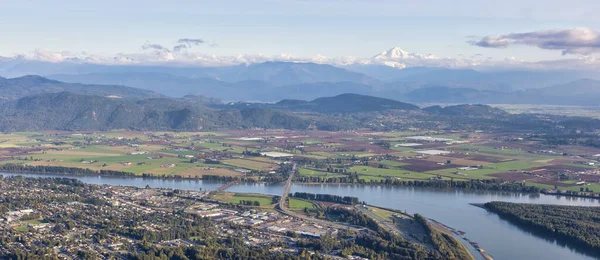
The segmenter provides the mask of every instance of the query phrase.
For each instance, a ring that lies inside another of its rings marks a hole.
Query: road
[[[386,221],[381,218],[372,212],[367,208],[361,205],[357,205],[356,208],[369,216],[374,219],[381,225],[388,229],[388,231],[397,235],[402,235],[402,233],[396,226],[392,225],[391,225]]]
[[[290,173],[284,189],[284,191],[279,202],[279,208],[284,211],[288,210],[287,209],[286,202],[290,192],[293,178],[297,170],[297,165],[295,162],[292,166],[292,169]]]
[[[278,211],[284,214],[295,218],[300,219],[311,222],[316,223],[323,226],[339,229],[352,230],[357,231],[365,229],[361,227],[355,227],[347,225],[340,224],[325,220],[317,219],[300,214],[294,212],[288,209],[286,202],[289,196],[294,175],[297,171],[297,165],[295,162],[292,166],[292,169],[286,182],[285,188],[278,205]]]

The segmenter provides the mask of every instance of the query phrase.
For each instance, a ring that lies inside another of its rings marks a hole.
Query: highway
[[[281,197],[277,208],[280,213],[290,216],[294,218],[300,219],[318,224],[327,227],[333,227],[331,228],[350,230],[357,231],[365,229],[361,227],[353,227],[353,226],[336,223],[330,221],[319,219],[317,219],[300,214],[294,212],[288,209],[286,202],[289,196],[294,175],[297,171],[297,165],[298,164],[294,163],[291,171],[287,180],[284,191]]]
[[[398,235],[403,235],[401,231],[396,227],[394,225],[390,225],[389,222],[384,220],[366,208],[361,205],[356,205],[358,206],[355,206],[358,210],[366,214],[372,218],[376,221],[381,225],[385,227],[392,233]]]
[[[291,190],[291,186],[292,184],[293,178],[297,170],[297,165],[298,164],[294,163],[291,171],[285,185],[284,191],[279,202],[279,208],[284,211],[288,211],[287,210],[286,202]]]

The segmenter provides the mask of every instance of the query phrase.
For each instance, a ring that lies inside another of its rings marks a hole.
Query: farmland
[[[0,164],[18,164],[36,166],[56,166],[125,172],[135,175],[183,178],[202,178],[207,175],[237,178],[252,178],[259,180],[266,176],[279,176],[281,165],[294,161],[299,167],[299,181],[310,182],[346,182],[381,183],[388,180],[417,181],[453,180],[458,181],[483,180],[494,180],[517,183],[548,189],[557,187],[566,191],[600,191],[600,176],[598,170],[600,149],[591,147],[546,145],[523,134],[508,135],[501,133],[425,131],[383,132],[362,131],[340,132],[248,129],[217,132],[148,132],[126,131],[94,132],[71,132],[57,131],[6,133],[0,134]],[[282,154],[293,156],[279,158],[264,156]]]

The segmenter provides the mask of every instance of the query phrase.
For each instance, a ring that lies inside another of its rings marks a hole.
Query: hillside
[[[486,105],[476,104],[477,105],[468,104],[449,106],[444,107],[438,106],[433,106],[422,109],[429,113],[433,114],[449,116],[456,116],[479,117],[485,117],[489,118],[505,116],[509,115],[509,113],[503,110]]]
[[[354,93],[367,94],[372,91],[371,87],[363,84],[346,81],[342,82],[330,82],[325,78],[319,78],[324,82],[301,83],[296,80],[289,80],[287,85],[280,85],[270,82],[270,77],[258,79],[237,75],[223,76],[230,81],[225,81],[206,77],[190,78],[182,76],[176,76],[164,73],[146,73],[136,72],[134,73],[101,73],[66,75],[68,74],[60,74],[49,76],[54,79],[69,82],[77,82],[89,84],[111,84],[124,85],[157,92],[170,97],[182,97],[186,95],[210,95],[210,97],[226,100],[255,101],[275,101],[288,98],[301,99],[312,99],[324,96],[331,96],[349,92]],[[244,79],[240,81],[232,81],[236,79]]]
[[[321,112],[339,112],[346,113],[359,112],[380,111],[393,109],[404,110],[419,110],[417,106],[410,104],[388,99],[356,94],[343,94],[339,96],[318,98],[309,103],[316,105],[316,111]]]
[[[342,94],[338,96],[317,98],[311,101],[291,100],[283,100],[275,104],[273,107],[276,108],[288,110],[302,110],[323,113],[350,113],[363,112],[382,111],[395,109],[400,110],[419,110],[418,106],[389,99],[357,94]]]
[[[597,105],[597,101],[600,96],[600,81],[589,79],[582,79],[566,83],[542,88],[514,91],[508,92],[480,90],[469,88],[446,87],[442,86],[426,87],[415,89],[404,94],[405,99],[411,102],[436,103],[471,103],[494,104],[537,104],[560,105]]]
[[[151,91],[129,87],[116,85],[90,85],[74,83],[66,83],[37,76],[30,75],[21,77],[8,79],[0,77],[0,100],[12,100],[32,95],[51,93],[56,93],[66,91],[84,95],[95,95],[108,97],[109,96],[116,98],[126,98],[141,99],[162,97],[162,95]]]
[[[586,78],[570,82],[564,84],[560,84],[540,89],[538,91],[539,94],[548,96],[565,97],[565,96],[570,97],[600,96],[600,81]]]
[[[162,98],[140,100],[140,101],[81,95],[66,92],[30,96],[6,103],[0,104],[0,131],[57,130],[95,130],[118,129],[163,130],[235,129],[252,127],[306,129],[308,122],[296,116],[280,112],[257,108],[238,110],[217,110],[204,107],[193,103],[179,100]]]
[[[275,85],[286,85],[306,83],[333,82],[350,82],[369,85],[378,83],[379,81],[363,74],[336,67],[329,65],[310,63],[278,62],[265,62],[247,66],[241,65],[228,72],[221,73],[220,77],[222,80],[236,82],[234,81],[256,80],[269,82]]]

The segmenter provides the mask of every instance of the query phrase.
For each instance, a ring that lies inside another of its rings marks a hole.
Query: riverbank
[[[595,199],[559,196],[553,196],[541,194],[529,194],[487,191],[467,192],[442,190],[414,187],[398,187],[363,185],[306,185],[299,183],[293,183],[291,192],[304,192],[316,194],[327,194],[359,197],[368,204],[393,209],[410,214],[420,213],[454,228],[467,232],[470,238],[478,242],[491,255],[497,259],[553,259],[592,260],[596,259],[567,245],[559,244],[515,227],[496,215],[472,206],[468,203],[483,203],[491,201],[501,201],[536,204],[576,205],[583,206],[600,206],[600,201]],[[215,190],[226,182],[221,181],[148,179],[123,177],[73,176],[67,176],[39,175],[0,173],[5,176],[62,177],[69,177],[80,180],[86,183],[143,187],[149,187],[189,190]],[[280,184],[247,183],[241,183],[226,189],[231,192],[256,193],[274,195],[282,195],[284,186]],[[478,259],[482,259],[477,252],[473,252]],[[510,237],[510,240],[503,240],[502,237]]]
[[[262,180],[258,180],[254,178],[244,178],[227,176],[207,175],[202,178],[191,178],[180,176],[168,176],[138,175],[130,173],[117,171],[97,171],[80,168],[54,167],[48,168],[43,168],[37,167],[21,167],[14,171],[7,171],[21,174],[34,175],[52,175],[68,177],[78,176],[85,177],[98,177],[125,178],[137,178],[151,180],[164,180],[187,181],[207,181],[232,182],[250,184],[255,184],[276,185],[282,182],[267,182]],[[425,186],[403,185],[387,185],[379,183],[340,183],[306,182],[294,182],[295,184],[308,185],[358,185],[368,187],[395,187],[422,188],[434,191],[442,191],[481,192],[503,192],[517,194],[541,194],[560,197],[573,197],[594,199],[600,201],[600,194],[588,195],[582,195],[574,192],[570,193],[565,193],[548,190],[541,190],[537,192],[516,191],[510,190],[486,189],[445,188]],[[1,168],[0,171],[6,171]]]
[[[444,190],[469,191],[483,191],[506,192],[533,194],[542,194],[558,196],[569,196],[596,199],[600,199],[600,193],[579,192],[542,189],[532,186],[528,186],[518,183],[513,183],[499,182],[495,180],[474,180],[457,182],[440,180],[436,181],[394,181],[390,183],[384,182],[309,182],[297,181],[297,176],[294,183],[309,184],[344,184],[397,187],[414,187]],[[50,166],[30,166],[19,164],[5,164],[0,166],[0,171],[42,175],[47,174],[65,175],[86,176],[102,176],[140,178],[175,180],[205,180],[229,182],[235,181],[242,183],[264,183],[272,184],[284,181],[279,178],[266,177],[262,178],[248,177],[238,177],[215,175],[203,175],[202,178],[196,177],[188,177],[176,175],[165,175],[159,176],[148,174],[137,174],[123,171],[101,170],[92,170],[84,168],[72,167]]]
[[[480,253],[482,257],[486,260],[494,260],[480,245],[476,242],[467,238],[466,236],[466,232],[459,230],[455,229],[437,221],[433,219],[429,218],[429,221],[433,224],[431,225],[446,233],[453,236],[455,239],[459,239],[459,238],[465,241],[470,245],[478,252]],[[462,243],[460,243],[464,246],[466,245]]]

